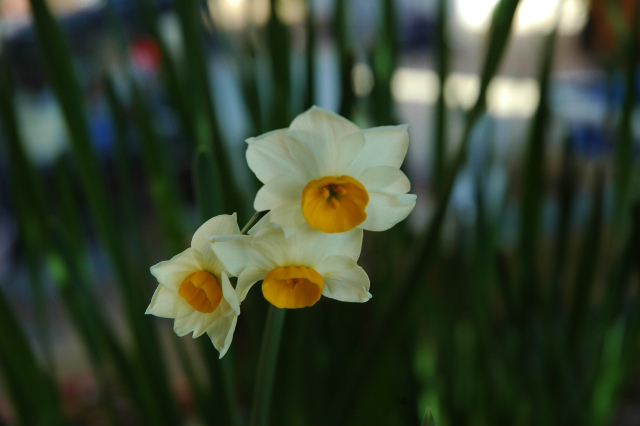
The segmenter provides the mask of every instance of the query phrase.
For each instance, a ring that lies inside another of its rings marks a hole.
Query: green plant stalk
[[[137,217],[137,212],[134,192],[129,182],[133,182],[129,157],[128,140],[123,106],[116,92],[111,79],[107,77],[105,83],[108,105],[116,133],[116,162],[119,180],[121,184],[123,212],[126,218],[128,233],[133,236],[132,241],[135,248],[129,251],[130,255],[137,254],[139,264],[146,265],[150,264],[143,242]],[[190,389],[195,398],[203,418],[207,424],[212,425],[212,420],[215,416],[212,404],[205,402],[212,399],[198,381],[183,343],[182,342],[175,346],[179,359],[187,377]],[[144,137],[152,139],[150,148],[152,157],[156,155],[155,136],[151,134],[148,114],[141,99],[134,99],[134,103],[138,113],[143,117],[139,119],[140,126],[147,129]],[[157,180],[171,180],[166,168],[162,167],[157,168],[156,158],[148,158]],[[172,249],[181,250],[181,238],[176,239],[169,234],[168,238],[173,238],[171,245]],[[168,217],[169,230],[172,234],[174,228],[181,234],[178,224],[173,223],[174,218]],[[163,199],[155,199],[157,205],[162,205]],[[172,209],[176,210],[178,203],[172,202]],[[140,90],[136,86],[135,94]],[[166,161],[163,156],[159,161]],[[156,186],[163,186],[156,183]],[[174,210],[173,214],[178,215]],[[151,186],[155,186],[152,181]]]
[[[56,203],[51,204],[61,208],[56,217],[64,217],[64,223],[59,223],[50,218],[45,225],[47,232],[43,242],[47,247],[50,274],[60,293],[64,304],[89,354],[91,363],[105,399],[105,403],[113,422],[117,423],[116,410],[111,400],[107,363],[109,359],[113,361],[118,377],[129,395],[135,403],[141,417],[146,424],[161,424],[162,420],[158,411],[154,404],[149,386],[140,379],[140,374],[132,372],[132,368],[119,343],[112,334],[112,326],[106,320],[99,301],[89,285],[90,281],[84,244],[82,240],[73,235],[66,230],[77,225],[79,218],[67,217],[69,212],[76,212],[80,210],[73,194],[69,194],[70,180],[69,172],[63,163],[59,162],[56,168],[56,182],[59,189]],[[138,251],[139,260],[144,258],[144,251]]]
[[[554,262],[552,280],[550,291],[547,297],[548,306],[547,310],[557,313],[560,309],[562,300],[561,285],[563,274],[567,261],[569,233],[576,189],[576,176],[575,168],[572,162],[573,151],[571,138],[566,137],[564,141],[564,151],[561,166],[561,173],[558,186],[559,187],[560,211],[555,236]]]
[[[210,71],[207,66],[207,58],[203,45],[202,22],[202,15],[198,1],[192,1],[174,0],[174,5],[180,22],[185,50],[186,70],[189,78],[185,83],[188,94],[188,98],[194,105],[194,114],[195,130],[198,147],[210,148],[215,166],[224,180],[224,185],[221,189],[226,211],[240,211],[244,206],[240,189],[236,185],[231,166],[228,153],[220,132],[210,82]]]
[[[280,343],[286,310],[270,305],[266,321],[257,372],[250,422],[249,426],[267,426],[270,422],[272,392],[276,374],[278,355],[280,347]]]
[[[107,191],[101,176],[99,164],[91,144],[83,102],[82,90],[75,76],[71,54],[64,39],[61,29],[43,0],[30,0],[37,37],[49,80],[60,104],[69,134],[72,149],[82,185],[99,234],[111,259],[117,275],[126,315],[132,330],[139,355],[146,360],[140,365],[144,370],[145,377],[155,384],[152,388],[162,403],[158,404],[158,410],[164,412],[167,424],[179,424],[178,415],[170,392],[156,333],[149,320],[140,318],[146,304],[146,297],[143,287],[134,275],[123,252],[115,218],[106,197]]]
[[[38,423],[37,412],[30,404],[28,395],[21,394],[22,390],[19,383],[19,372],[13,369],[9,365],[8,360],[4,358],[0,351],[0,377],[4,386],[5,396],[9,402],[9,406],[13,409],[13,421],[19,426],[30,426]]]
[[[51,244],[54,248],[48,257],[53,279],[61,295],[65,307],[83,343],[90,362],[93,374],[97,381],[109,421],[113,423],[118,422],[115,405],[110,389],[109,375],[106,367],[108,354],[101,340],[101,333],[98,323],[94,320],[101,315],[101,308],[87,287],[86,273],[81,262],[82,258],[81,249],[65,229],[65,225],[56,220],[50,220],[48,226]]]
[[[518,278],[522,291],[520,303],[522,314],[527,309],[536,310],[539,306],[539,290],[540,282],[537,264],[542,207],[544,196],[545,159],[546,151],[545,143],[546,139],[550,114],[549,107],[549,86],[557,36],[557,26],[546,38],[543,47],[543,55],[538,78],[540,94],[539,104],[530,127],[526,150],[523,180],[523,187],[519,210],[520,218],[518,257],[519,261],[518,270]]]
[[[549,95],[551,73],[557,36],[557,23],[555,29],[545,38],[542,50],[542,59],[538,75],[540,99],[529,130],[526,146],[524,169],[522,178],[523,186],[519,206],[520,221],[519,226],[518,255],[516,265],[516,286],[514,293],[517,309],[515,310],[519,353],[518,359],[522,368],[524,381],[523,392],[534,399],[536,393],[548,388],[547,376],[534,368],[526,368],[529,364],[540,365],[539,356],[533,344],[537,326],[535,319],[542,305],[540,283],[539,254],[542,207],[544,203],[546,142],[550,115],[549,106]],[[538,407],[534,415],[542,423],[549,421],[547,405]],[[550,325],[550,319],[545,317],[546,325]],[[552,348],[544,348],[549,352]]]
[[[420,278],[424,270],[432,265],[447,207],[456,179],[458,171],[465,162],[470,135],[477,120],[485,110],[488,85],[497,70],[508,40],[505,35],[510,33],[511,26],[519,0],[502,0],[494,14],[490,32],[490,38],[482,74],[478,98],[474,106],[468,114],[461,144],[449,173],[435,213],[425,233],[419,237],[407,252],[405,267],[398,281],[397,291],[377,324],[372,327],[372,331],[355,358],[352,377],[346,380],[342,391],[337,393],[335,404],[338,422],[344,424],[352,403],[352,397],[358,394],[356,390],[359,385],[363,385],[366,381],[367,372],[377,353],[375,349],[382,344],[383,337],[389,335],[386,330],[391,329],[401,322],[411,310],[409,305],[416,300],[412,296],[420,282]]]
[[[625,341],[625,346],[623,349],[623,364],[629,372],[635,367],[638,353],[640,346],[638,337],[640,334],[640,295],[636,294],[635,299],[632,304],[632,307],[627,326],[627,335]],[[630,237],[629,250],[624,263],[628,272],[622,276],[628,282],[632,273],[639,277],[640,273],[640,263],[636,260],[640,258],[640,200],[634,206],[632,215],[633,221],[632,232]]]
[[[629,28],[627,43],[624,56],[627,60],[625,73],[626,85],[626,94],[623,104],[614,156],[614,208],[613,212],[614,236],[619,234],[627,228],[631,194],[632,173],[633,165],[633,140],[632,117],[636,102],[636,74],[639,51],[638,29],[640,28],[640,4],[636,2],[634,8],[633,21]]]
[[[84,255],[84,251],[77,205],[74,204],[68,168],[61,159],[55,166],[55,179],[58,190],[57,203],[50,204],[45,201],[42,192],[42,186],[31,165],[27,160],[21,143],[16,143],[19,134],[16,129],[11,102],[10,86],[4,86],[4,90],[0,90],[0,94],[4,95],[1,105],[6,130],[14,129],[13,137],[7,138],[8,146],[12,160],[10,165],[21,172],[21,176],[12,178],[12,182],[21,182],[19,194],[29,194],[29,210],[24,213],[18,204],[16,210],[18,220],[29,219],[29,228],[32,234],[37,233],[37,247],[25,245],[27,255],[32,257],[39,252],[47,252],[47,260],[52,277],[60,289],[65,306],[79,331],[85,345],[90,353],[93,367],[105,397],[109,398],[106,392],[106,378],[98,339],[102,332],[108,330],[103,320],[100,326],[92,327],[92,316],[98,314],[99,308],[94,297],[87,293],[90,289],[76,286],[75,290],[70,290],[69,285],[74,283],[78,285],[87,281],[86,279],[68,280],[68,274],[59,273],[61,261],[51,263],[53,257],[60,259],[74,259],[72,263],[80,262]],[[63,240],[66,244],[62,245],[55,242],[61,240],[58,236],[62,226],[51,226],[45,222],[44,212],[49,211],[49,204],[63,209],[59,215],[65,218],[65,222],[79,230]],[[93,308],[88,310],[81,307],[85,301],[94,301]],[[9,76],[3,74],[2,84],[7,84]],[[158,420],[151,417],[145,417],[153,423]],[[123,375],[125,383],[129,375]],[[53,370],[49,369],[50,375],[54,375]],[[69,270],[81,270],[80,267]],[[132,385],[126,389],[135,389]],[[83,316],[82,311],[88,316]]]
[[[29,281],[32,293],[34,306],[36,313],[37,336],[43,350],[48,371],[55,377],[55,366],[51,347],[50,334],[50,329],[48,325],[48,309],[40,269],[42,258],[39,250],[42,233],[38,221],[37,215],[42,211],[38,209],[44,196],[38,181],[38,177],[23,148],[24,144],[18,123],[14,106],[12,83],[7,55],[3,53],[0,57],[0,121],[5,134],[6,148],[10,160],[8,164],[11,185],[11,194],[14,202],[20,238],[24,245]],[[31,189],[27,191],[23,190],[24,186]]]
[[[205,148],[199,148],[196,153],[193,162],[193,168],[194,172],[193,177],[193,185],[195,190],[196,198],[201,220],[205,221],[210,218],[224,213],[222,198],[221,179],[217,169],[214,165],[209,150]]]
[[[133,113],[140,132],[140,137],[142,148],[142,155],[146,173],[148,177],[151,195],[169,250],[174,253],[179,252],[183,249],[183,241],[185,233],[180,209],[182,203],[175,185],[176,180],[172,173],[169,161],[166,154],[166,149],[161,142],[158,135],[153,126],[149,110],[144,100],[141,90],[135,81],[131,78],[130,85],[132,95]]]
[[[143,240],[139,224],[137,224],[137,215],[136,198],[133,185],[134,179],[131,171],[134,166],[131,161],[131,156],[130,149],[131,141],[127,134],[127,124],[125,114],[125,108],[120,100],[112,81],[111,77],[105,77],[104,84],[107,104],[114,129],[115,135],[115,157],[117,177],[120,184],[119,188],[121,195],[122,213],[126,219],[128,232],[134,236],[135,251],[140,255],[146,253],[142,242]]]
[[[289,126],[291,115],[291,93],[290,56],[290,38],[288,33],[288,29],[281,21],[278,16],[277,9],[277,0],[270,0],[270,5],[271,13],[269,22],[267,24],[267,34],[269,54],[271,61],[271,70],[273,81],[273,93],[271,122],[269,128],[281,128]]]
[[[197,145],[198,137],[194,120],[192,104],[187,95],[181,86],[179,72],[175,61],[165,41],[162,37],[158,21],[158,14],[154,5],[150,0],[135,0],[135,3],[144,21],[145,26],[147,30],[152,36],[158,45],[161,54],[163,75],[169,94],[174,105],[176,112],[180,118],[185,135],[186,143],[195,148]],[[113,23],[118,19],[112,19]]]
[[[305,109],[307,109],[314,105],[316,101],[316,72],[315,68],[316,64],[316,49],[317,41],[315,21],[315,14],[312,0],[309,1],[307,6],[308,8],[306,26],[306,41],[307,41],[305,53],[306,69],[306,82],[305,105]]]
[[[165,240],[170,251],[174,253],[183,249],[183,234],[181,216],[179,208],[182,204],[177,194],[177,190],[173,184],[174,180],[170,175],[167,158],[163,154],[163,149],[157,142],[157,135],[153,130],[148,111],[140,93],[139,88],[132,79],[134,111],[140,128],[143,145],[143,155],[152,191],[152,198],[163,224]],[[215,416],[212,405],[206,402],[212,398],[199,383],[193,369],[184,345],[182,341],[175,346],[180,362],[197,405],[206,423],[211,425]],[[132,226],[137,229],[139,227],[132,215]],[[146,265],[150,263],[142,257],[137,260]],[[113,93],[113,101],[118,109],[119,102]],[[135,238],[138,246],[142,246],[141,240]],[[132,205],[131,213],[135,212]],[[140,232],[134,231],[134,235]],[[120,155],[125,156],[125,152]]]
[[[568,345],[581,345],[581,335],[589,330],[589,324],[585,322],[585,317],[590,309],[592,289],[598,269],[603,221],[604,176],[601,170],[597,182],[589,222],[581,246],[582,248],[577,266],[573,288],[573,292],[568,319]],[[579,351],[578,346],[572,349]]]
[[[380,7],[382,11],[381,16],[382,20],[378,38],[377,38],[372,60],[374,79],[374,86],[372,90],[372,104],[373,120],[376,125],[387,125],[395,123],[394,115],[393,98],[391,92],[391,79],[397,63],[397,53],[398,49],[396,19],[396,2],[392,0],[380,0]]]
[[[447,110],[445,96],[445,86],[449,70],[448,16],[447,5],[447,0],[439,0],[438,5],[438,10],[436,42],[436,67],[439,83],[439,92],[435,110],[435,121],[434,126],[435,132],[433,158],[432,163],[435,193],[440,194],[444,183],[445,159],[446,161],[447,123]]]
[[[33,417],[37,418],[39,424],[55,426],[61,426],[65,424],[53,383],[40,366],[16,317],[2,291],[0,291],[0,366],[5,372],[9,372],[10,388],[17,391],[15,399],[25,398],[24,403],[34,412]]]
[[[206,421],[213,421],[215,415],[216,423],[222,424],[239,425],[235,399],[236,395],[233,368],[229,360],[229,353],[223,360],[218,360],[213,353],[211,342],[207,335],[197,340],[206,368],[212,390],[209,404],[204,398],[201,404],[207,404],[211,411]],[[213,217],[223,213],[222,204],[219,195],[220,178],[214,165],[208,148],[202,147],[197,150],[194,159],[194,188],[201,221],[203,222]]]
[[[258,83],[259,77],[259,73],[258,62],[255,49],[252,46],[248,45],[235,53],[234,57],[236,58],[239,70],[241,87],[244,103],[249,113],[251,120],[253,131],[249,134],[259,134],[264,133],[263,114],[261,110],[261,104],[260,100],[261,96]]]
[[[335,31],[335,37],[339,66],[341,95],[338,113],[345,117],[351,117],[353,112],[355,101],[355,97],[352,85],[351,75],[354,64],[354,55],[349,45],[348,22],[349,22],[347,4],[347,0],[336,0],[335,5],[333,20]]]
[[[219,359],[208,336],[204,336],[198,339],[199,348],[205,363],[210,384],[212,388],[213,399],[204,402],[209,404],[215,416],[215,424],[240,425],[236,403],[236,392],[234,376],[234,370],[229,351],[223,359]]]

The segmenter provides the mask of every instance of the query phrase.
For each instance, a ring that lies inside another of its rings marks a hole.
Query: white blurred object
[[[276,13],[279,19],[286,25],[296,25],[303,24],[306,20],[308,12],[308,5],[307,1],[301,0],[278,0],[276,3]]]
[[[514,21],[514,34],[523,35],[535,33],[545,33],[552,30],[556,19],[556,12],[560,9],[559,33],[563,35],[574,35],[581,31],[587,21],[589,0],[549,0],[523,0],[518,8]],[[467,31],[474,33],[482,33],[488,29],[493,11],[500,0],[455,0],[455,14],[456,22]]]
[[[223,30],[232,31],[241,31],[250,25],[256,25],[261,26],[266,24],[270,16],[270,9],[269,0],[208,0],[208,6],[213,20],[217,27]]]
[[[370,67],[366,64],[362,63],[358,63],[353,67],[352,72],[352,83],[354,90],[355,94],[360,97],[366,97],[370,93],[373,88],[374,84],[374,77],[373,72]]]
[[[48,92],[44,92],[36,96],[25,95],[20,93],[16,94],[16,110],[18,122],[28,156],[37,164],[50,164],[54,161],[67,149],[66,134],[60,109],[52,94]]]
[[[31,20],[31,8],[28,0],[0,0],[0,36],[9,36],[14,32],[30,24]],[[47,3],[56,15],[63,15],[78,12],[90,7],[94,7],[103,4],[105,0],[49,0]]]
[[[406,68],[397,68],[393,74],[391,82],[391,90],[396,101],[401,102],[424,104],[431,105],[435,103],[439,94],[439,83],[437,74],[432,71]]]
[[[539,85],[535,79],[524,78],[495,77],[490,84],[487,93],[487,102],[488,112],[497,117],[517,117],[526,118],[532,116],[539,102]],[[437,74],[430,70],[399,68],[394,74],[392,80],[392,93],[396,102],[432,105],[436,102],[440,89]],[[477,100],[480,82],[478,75],[458,73],[451,73],[445,83],[445,102],[452,108],[470,109]]]

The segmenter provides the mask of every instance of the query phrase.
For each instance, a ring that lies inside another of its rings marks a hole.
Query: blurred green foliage
[[[30,0],[40,54],[64,117],[72,150],[55,164],[53,185],[28,161],[14,107],[13,81],[6,53],[0,57],[0,114],[13,211],[17,220],[37,318],[37,343],[29,341],[6,295],[0,292],[0,374],[15,425],[69,425],[57,384],[44,282],[51,280],[89,359],[104,423],[157,425],[204,424],[301,424],[608,425],[637,366],[640,337],[640,219],[637,164],[633,160],[632,116],[635,106],[639,5],[630,28],[619,31],[624,51],[617,67],[625,71],[625,97],[617,125],[613,179],[600,172],[592,185],[588,221],[580,228],[571,221],[578,189],[574,155],[568,139],[558,182],[559,214],[550,239],[543,231],[544,182],[548,178],[549,96],[556,32],[547,35],[539,56],[540,103],[530,124],[519,180],[519,223],[517,243],[511,248],[500,239],[507,203],[498,211],[487,209],[487,192],[482,176],[477,176],[473,202],[477,213],[472,230],[451,247],[444,248],[443,237],[452,191],[466,160],[471,134],[485,113],[487,91],[506,49],[518,0],[501,0],[494,12],[486,46],[477,102],[466,114],[460,142],[448,158],[447,107],[441,90],[433,123],[434,151],[429,153],[434,193],[433,213],[419,234],[407,223],[381,235],[366,235],[367,255],[362,261],[372,280],[373,300],[363,306],[322,302],[313,309],[270,313],[257,291],[246,300],[231,350],[221,362],[206,337],[195,343],[172,336],[162,345],[157,330],[170,324],[143,315],[155,284],[147,267],[182,250],[196,226],[213,215],[238,211],[241,222],[251,218],[254,187],[239,185],[215,106],[206,42],[226,36],[214,28],[205,29],[207,12],[197,0],[175,0],[171,2],[179,22],[183,56],[176,59],[159,29],[159,12],[150,0],[134,1],[148,34],[158,44],[162,59],[161,82],[179,122],[183,143],[177,150],[193,157],[191,176],[196,207],[182,191],[173,160],[175,151],[158,131],[148,92],[128,65],[128,36],[108,2],[110,38],[116,49],[124,88],[115,86],[113,74],[105,73],[102,87],[115,133],[115,173],[108,174],[91,141],[84,98],[67,40],[44,0]],[[252,134],[287,126],[294,116],[316,101],[316,48],[319,36],[311,3],[306,24],[305,91],[292,91],[292,35],[276,13],[277,1],[270,0],[271,18],[265,28],[253,28],[264,40],[265,52],[248,47],[225,53],[235,62]],[[380,0],[381,17],[371,60],[375,84],[365,107],[374,126],[392,124],[395,119],[390,83],[399,55],[394,0]],[[340,113],[353,118],[357,101],[350,82],[356,53],[347,32],[352,18],[347,0],[336,0],[333,22],[340,69]],[[89,261],[89,246],[96,243],[81,223],[88,212],[92,232],[110,262],[109,279],[118,290],[128,336],[123,336],[103,308],[95,287],[97,267]],[[440,0],[436,42],[437,73],[442,84],[450,73],[446,1]],[[265,345],[267,355],[259,356],[263,329],[268,321],[284,322],[281,348]],[[139,148],[145,193],[151,203],[152,236],[133,184],[140,174],[133,153]],[[186,410],[176,393],[175,376],[184,377],[194,410]],[[270,80],[261,80],[256,71],[260,56],[269,58]],[[268,369],[267,383],[256,383],[256,369]],[[613,187],[613,211],[608,213],[605,193]],[[177,359],[178,369],[169,369],[168,358]],[[232,50],[237,39],[219,43]]]

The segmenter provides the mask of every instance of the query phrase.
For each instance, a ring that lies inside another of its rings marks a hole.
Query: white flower
[[[247,159],[250,168],[264,185],[259,191],[254,202],[254,208],[258,211],[272,210],[266,219],[287,229],[298,228],[307,223],[314,228],[327,233],[346,232],[356,227],[374,231],[387,230],[408,216],[415,206],[416,195],[406,193],[410,190],[409,180],[399,168],[407,152],[408,144],[407,126],[390,126],[361,130],[353,123],[329,111],[316,107],[312,108],[295,118],[288,129],[277,130],[248,140]]]
[[[250,236],[213,237],[213,250],[229,272],[239,277],[236,289],[240,301],[244,300],[250,288],[259,280],[263,280],[262,289],[264,297],[271,303],[280,308],[300,308],[313,305],[319,300],[321,295],[345,302],[365,302],[371,298],[369,278],[363,269],[356,264],[362,246],[362,230],[358,229],[348,233],[334,234],[326,234],[309,228],[297,230],[287,237],[282,228],[273,226],[260,226]]]
[[[150,268],[151,272],[159,282],[146,313],[165,318],[174,318],[174,332],[181,337],[193,331],[193,339],[206,332],[222,358],[230,346],[240,310],[237,295],[228,278],[228,273],[211,249],[210,235],[229,235],[240,234],[235,215],[218,215],[204,223],[195,233],[192,239],[191,247],[167,261],[161,262]]]

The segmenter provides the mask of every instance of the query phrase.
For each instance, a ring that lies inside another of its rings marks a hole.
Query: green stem
[[[243,228],[241,231],[241,234],[247,234],[252,227],[263,217],[266,215],[267,211],[264,211],[260,212],[256,212]]]
[[[266,426],[270,418],[272,391],[275,377],[279,348],[286,310],[271,305],[267,316],[257,371],[257,376],[250,421],[250,426]]]

